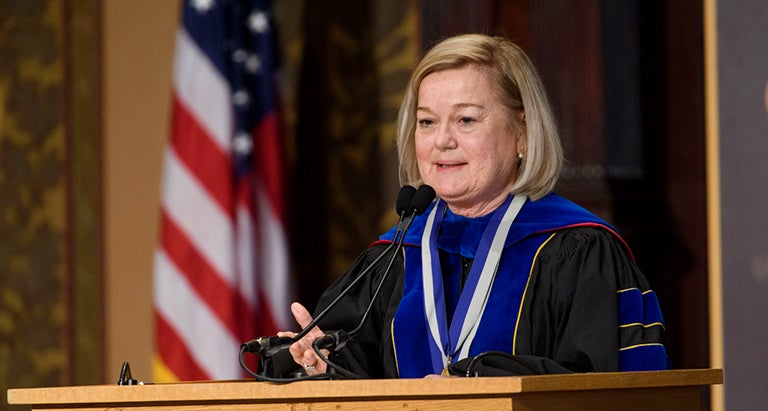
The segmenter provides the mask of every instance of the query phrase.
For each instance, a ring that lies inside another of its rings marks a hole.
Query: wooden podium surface
[[[248,381],[214,381],[126,386],[110,385],[8,389],[8,403],[26,405],[32,410],[128,410],[133,411],[166,410],[200,411],[291,410],[333,411],[356,410],[420,410],[424,411],[481,410],[675,410],[679,409],[692,410],[707,409],[704,393],[710,385],[723,383],[723,371],[718,369],[700,369],[623,373],[598,373],[511,377],[318,381],[305,381],[283,384]]]

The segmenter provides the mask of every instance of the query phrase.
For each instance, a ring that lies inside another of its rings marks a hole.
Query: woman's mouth
[[[442,163],[438,162],[437,164],[436,162],[437,167],[441,169],[447,169],[459,167],[465,164],[466,163]]]

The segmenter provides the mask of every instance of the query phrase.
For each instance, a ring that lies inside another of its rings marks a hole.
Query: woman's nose
[[[438,130],[435,142],[435,146],[439,149],[443,150],[456,148],[457,142],[453,131],[449,125],[444,125]]]

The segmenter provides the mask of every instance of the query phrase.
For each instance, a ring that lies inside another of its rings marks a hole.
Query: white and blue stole
[[[447,210],[447,204],[438,198],[423,215],[417,217],[406,236],[403,296],[392,323],[392,337],[400,378],[418,378],[430,374],[440,374],[451,363],[487,351],[512,352],[517,322],[524,294],[536,254],[551,232],[565,227],[585,225],[601,226],[613,231],[605,222],[581,207],[555,194],[551,194],[536,201],[528,201],[525,196],[511,196],[491,216],[474,255],[474,259],[450,321],[446,312],[446,298],[437,240],[443,218]],[[381,240],[390,240],[393,230],[381,236]]]

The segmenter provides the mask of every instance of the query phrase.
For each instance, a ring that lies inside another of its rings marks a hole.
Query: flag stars
[[[241,89],[232,94],[232,98],[233,104],[240,107],[247,106],[250,102],[250,94],[246,91]]]
[[[261,61],[257,54],[252,54],[246,59],[245,64],[245,68],[248,72],[252,74],[256,74],[260,71],[261,67]]]
[[[211,9],[215,4],[215,0],[191,0],[190,5],[199,13],[204,13]]]
[[[252,54],[247,52],[243,49],[237,49],[232,54],[232,60],[238,64],[242,64],[244,68],[248,73],[253,74],[258,74],[262,66],[261,60],[257,54]]]
[[[248,57],[248,53],[243,49],[242,48],[235,50],[232,54],[232,58],[234,62],[238,63],[242,63],[246,61]]]
[[[236,154],[243,156],[248,155],[252,152],[253,148],[253,142],[251,138],[247,133],[243,132],[239,132],[233,139],[233,148]]]
[[[267,13],[261,11],[257,11],[250,14],[247,21],[248,28],[253,32],[261,34],[266,33],[269,29],[269,22]]]

